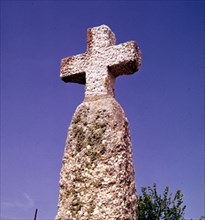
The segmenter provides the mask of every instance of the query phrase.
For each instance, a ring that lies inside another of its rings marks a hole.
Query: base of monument
[[[107,98],[93,101],[85,101],[81,104],[77,108],[68,131],[60,179],[60,193],[58,207],[58,211],[55,220],[133,220],[137,220],[137,205],[136,190],[134,178],[134,172],[132,158],[132,150],[127,120],[121,107],[114,98]]]

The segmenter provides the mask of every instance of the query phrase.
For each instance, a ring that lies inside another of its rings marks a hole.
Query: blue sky
[[[84,95],[84,86],[76,84],[67,84],[59,79],[60,60],[65,57],[85,52],[86,48],[86,28],[107,24],[115,34],[117,39],[117,44],[132,40],[137,42],[142,52],[142,66],[138,73],[130,76],[123,76],[118,78],[115,86],[116,98],[124,109],[129,122],[131,133],[137,188],[138,194],[141,187],[151,185],[156,182],[160,193],[167,184],[173,193],[180,188],[184,196],[184,202],[187,206],[185,218],[197,219],[204,211],[204,178],[204,40],[204,1],[75,1],[2,1],[1,2],[1,209],[0,216],[2,220],[11,219],[28,220],[34,217],[35,208],[39,208],[38,219],[53,219],[57,210],[59,187],[58,182],[67,130],[73,114],[77,106],[82,102]]]

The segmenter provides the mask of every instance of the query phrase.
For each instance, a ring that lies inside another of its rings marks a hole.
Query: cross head
[[[139,49],[137,45],[134,41],[131,41],[117,45],[115,45],[116,40],[114,34],[109,27],[105,25],[87,29],[87,50],[85,53],[69,57],[62,59],[61,63],[60,78],[65,82],[72,82],[76,83],[85,84],[85,97],[96,97],[105,95],[114,97],[114,86],[115,78],[120,75],[125,75],[132,74],[138,70],[140,66],[141,62],[141,54]]]

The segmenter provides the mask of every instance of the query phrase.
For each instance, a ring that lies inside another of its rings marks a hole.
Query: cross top
[[[65,82],[73,82],[82,84],[86,84],[85,97],[98,97],[107,95],[114,97],[114,86],[115,78],[120,75],[125,75],[132,74],[138,70],[140,66],[141,62],[141,55],[139,49],[134,41],[130,41],[122,44],[116,45],[115,44],[116,39],[114,34],[109,27],[105,25],[87,29],[87,49],[86,53],[73,56],[62,59],[61,64],[61,70],[60,75],[61,79]]]

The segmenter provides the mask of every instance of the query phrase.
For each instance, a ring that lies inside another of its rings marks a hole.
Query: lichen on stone
[[[108,216],[113,216],[113,219],[123,219],[119,216],[124,216],[125,219],[136,220],[135,215],[136,207],[135,203],[136,199],[132,200],[134,194],[135,197],[135,186],[133,182],[134,173],[132,163],[130,140],[129,131],[126,118],[125,119],[121,109],[114,99],[104,101],[100,100],[81,104],[77,109],[74,115],[69,129],[69,133],[66,145],[61,174],[61,194],[60,198],[63,209],[67,210],[66,219],[73,220],[98,220],[102,219],[109,220]],[[63,217],[55,220],[65,220]]]
[[[72,135],[71,133],[74,143],[75,141],[75,147],[74,151],[72,155],[74,156],[75,155],[83,150],[85,155],[89,157],[91,161],[92,162],[93,162],[106,152],[106,148],[104,143],[103,142],[103,138],[107,127],[108,121],[109,119],[105,109],[101,110],[98,110],[94,119],[91,123],[88,123],[87,119],[87,115],[89,111],[89,109],[80,109],[77,113],[73,118],[72,123]],[[85,129],[85,125],[86,123],[86,127]]]

